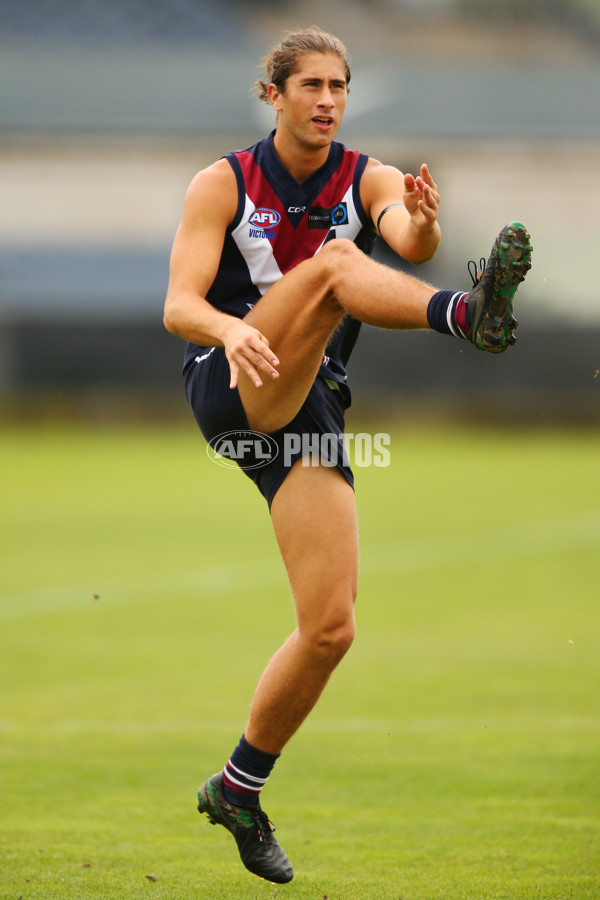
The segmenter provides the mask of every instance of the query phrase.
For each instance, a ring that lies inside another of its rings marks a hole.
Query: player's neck
[[[298,183],[302,183],[314,172],[326,163],[330,150],[330,144],[318,147],[313,147],[290,138],[278,130],[274,137],[274,146],[280,161]]]

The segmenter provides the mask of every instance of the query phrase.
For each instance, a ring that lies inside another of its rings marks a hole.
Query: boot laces
[[[259,806],[257,809],[253,810],[253,816],[258,836],[260,842],[267,842],[270,838],[273,831],[275,831],[275,827],[261,807]]]
[[[479,269],[475,260],[469,260],[467,268],[474,288],[476,286],[483,276],[486,265],[486,260],[482,257],[479,262]]]

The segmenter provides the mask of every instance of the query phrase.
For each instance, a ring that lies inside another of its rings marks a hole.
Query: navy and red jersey
[[[245,150],[228,153],[226,157],[236,176],[238,192],[238,205],[234,219],[227,229],[220,264],[207,298],[214,308],[242,319],[273,284],[300,262],[313,256],[332,238],[352,239],[364,252],[371,253],[374,235],[360,198],[360,182],[368,157],[337,142],[331,144],[327,161],[300,185],[279,161],[273,142],[274,133]],[[360,323],[348,315],[331,338],[319,374],[336,381],[345,381],[345,366],[358,336]],[[202,348],[188,342],[184,364],[191,362]]]

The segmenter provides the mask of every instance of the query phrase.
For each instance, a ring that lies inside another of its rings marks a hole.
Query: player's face
[[[298,70],[287,79],[284,92],[272,91],[271,96],[272,105],[278,112],[278,131],[284,130],[299,143],[308,148],[315,149],[328,146],[335,137],[340,126],[347,99],[347,86],[344,62],[336,54],[307,53],[300,57]]]

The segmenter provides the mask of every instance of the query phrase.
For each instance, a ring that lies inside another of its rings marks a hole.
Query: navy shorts
[[[344,384],[339,384],[334,390],[322,377],[317,377],[297,415],[284,427],[270,434],[268,438],[273,450],[270,461],[263,465],[263,457],[250,462],[246,453],[242,461],[236,460],[247,476],[253,480],[270,506],[275,495],[294,463],[304,456],[318,457],[322,463],[338,469],[353,488],[354,478],[344,448],[344,414],[351,402],[350,389]],[[237,389],[229,389],[230,374],[229,365],[223,347],[199,348],[199,356],[188,363],[183,372],[186,395],[196,421],[205,439],[216,449],[221,436],[233,433],[255,434],[251,430]]]

